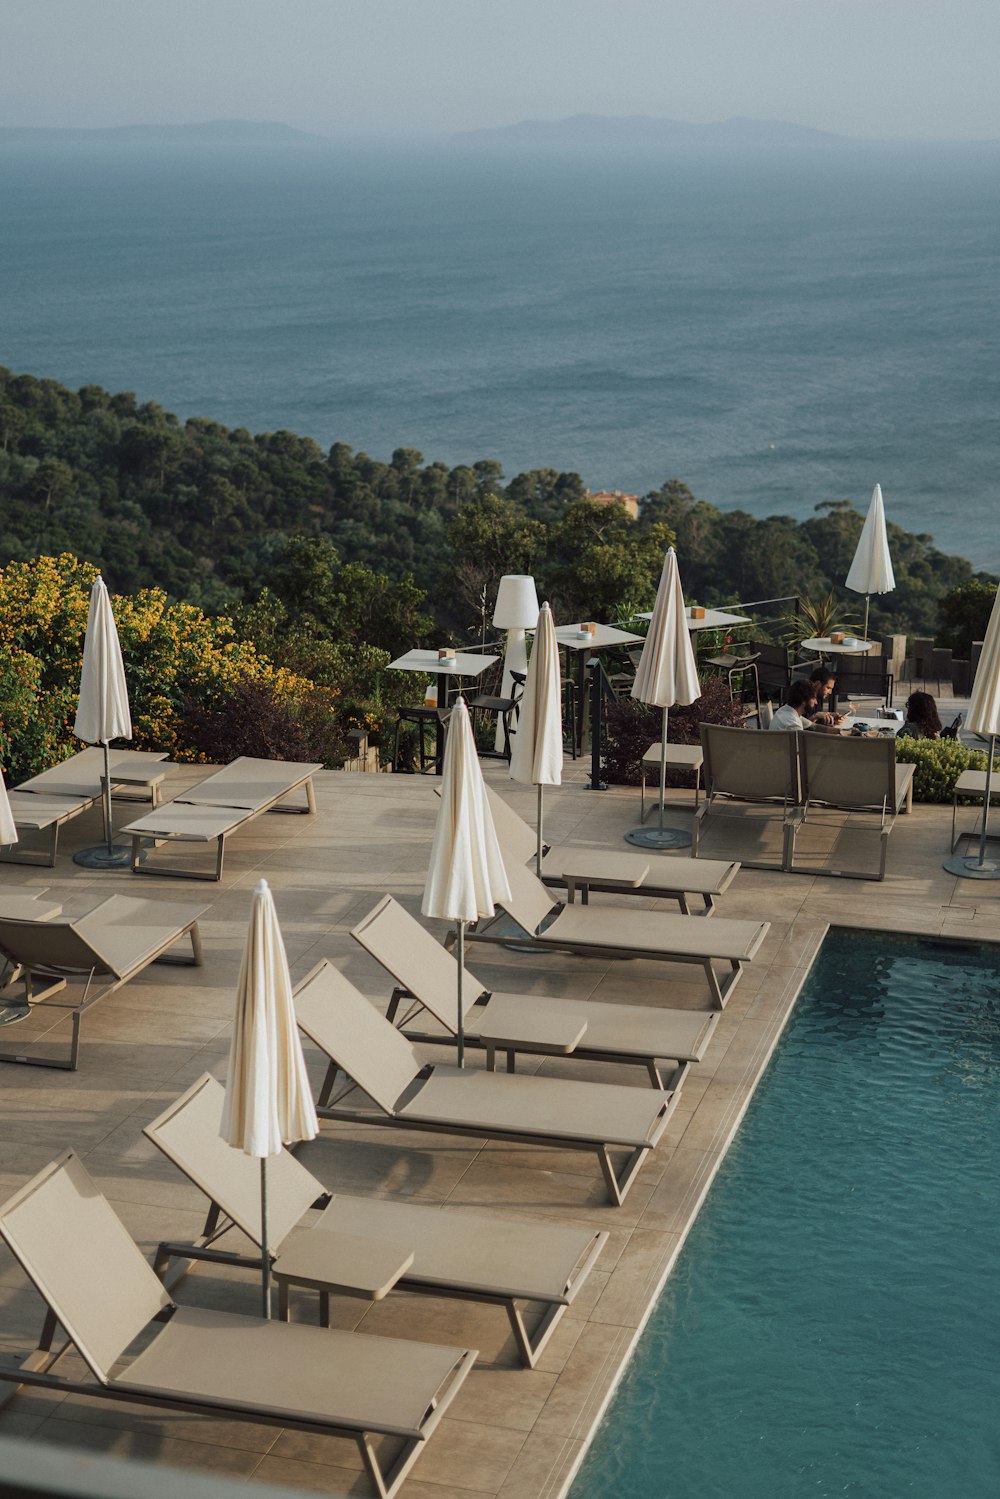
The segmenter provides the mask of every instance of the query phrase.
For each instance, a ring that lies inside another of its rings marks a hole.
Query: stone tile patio
[[[884,884],[745,870],[719,904],[719,914],[770,920],[770,936],[728,1004],[705,1060],[689,1074],[671,1127],[620,1209],[608,1206],[596,1163],[588,1155],[328,1123],[301,1154],[314,1173],[334,1189],[604,1227],[611,1238],[589,1281],[533,1371],[521,1368],[500,1310],[399,1294],[373,1305],[343,1297],[332,1300],[335,1325],[478,1347],[482,1359],[403,1488],[406,1499],[538,1499],[562,1495],[739,1123],[829,923],[991,942],[1000,939],[1000,886],[957,881],[940,867],[949,847],[950,808],[919,806],[896,824]],[[233,999],[253,886],[263,874],[273,887],[295,978],[326,955],[383,1008],[391,985],[348,932],[385,890],[418,912],[436,806],[431,779],[334,773],[318,775],[316,819],[268,815],[231,840],[222,885],[93,873],[73,865],[70,853],[98,839],[97,817],[72,824],[56,870],[0,867],[0,892],[46,889],[72,913],[116,892],[203,905],[204,968],[152,968],[93,1010],[84,1023],[80,1070],[73,1074],[7,1065],[0,1067],[0,1191],[5,1197],[64,1148],[73,1145],[147,1253],[163,1238],[195,1234],[204,1218],[201,1196],[145,1141],[140,1129],[203,1071],[224,1072]],[[24,1391],[0,1413],[0,1434],[331,1494],[368,1493],[352,1444],[292,1432]],[[707,1009],[708,992],[695,969],[639,961],[610,963],[553,954],[536,956],[491,947],[472,950],[469,965],[491,988]],[[552,842],[605,842],[614,849],[637,819],[638,791],[586,792],[584,763],[577,761],[561,790],[546,793],[546,831]],[[0,1356],[8,1361],[34,1344],[42,1305],[10,1256],[0,1250]],[[798,839],[801,856],[819,868],[832,857],[877,861],[877,837],[848,818],[811,820]],[[178,1300],[254,1312],[258,1297],[253,1277],[203,1266],[180,1283]],[[710,834],[702,852],[732,857],[781,847],[775,826],[749,810]],[[567,1062],[542,1062],[545,1073],[642,1085],[637,1069]],[[6,1030],[40,1046],[55,1044],[65,1023],[45,1015]],[[535,793],[508,782],[503,765],[486,772],[530,821]],[[678,792],[671,821],[684,825],[688,795]],[[203,773],[185,767],[172,780],[172,792]],[[316,1309],[303,1295],[293,1308],[304,1319]],[[317,1081],[323,1065],[309,1054]]]

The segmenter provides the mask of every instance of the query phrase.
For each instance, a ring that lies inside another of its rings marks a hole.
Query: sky
[[[996,60],[1000,53],[1000,4],[995,0],[428,0],[0,0],[0,126],[100,127],[139,123],[186,123],[222,118],[280,121],[321,134],[445,133],[583,113],[651,115],[702,123],[730,118],[779,119],[855,137],[886,139],[1000,138],[1000,90],[996,85]]]

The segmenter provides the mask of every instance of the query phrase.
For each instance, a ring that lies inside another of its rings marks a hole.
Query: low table
[[[954,787],[951,844],[951,853],[955,854],[958,845],[963,838],[980,836],[979,826],[962,832],[957,832],[957,810],[960,796],[982,800],[985,796],[986,782],[986,771],[966,770],[959,777]],[[990,804],[995,806],[1000,798],[1000,776],[995,776],[991,785]],[[988,832],[986,838],[991,839],[1000,836]]]
[[[568,904],[574,904],[577,890],[581,893],[582,904],[588,904],[591,885],[599,883],[603,887],[622,890],[635,889],[641,885],[649,873],[649,866],[637,854],[600,851],[600,874],[595,873],[594,851],[586,849],[557,850],[560,876],[566,888]]]
[[[288,1292],[291,1284],[319,1291],[320,1325],[330,1327],[330,1294],[336,1292],[371,1300],[382,1299],[413,1264],[414,1252],[403,1245],[317,1227],[304,1233],[273,1261],[272,1274],[278,1286],[280,1320],[289,1321]]]
[[[698,809],[700,797],[701,770],[703,763],[703,752],[700,745],[667,744],[666,763],[668,769],[693,771],[695,775],[695,787],[694,810]],[[646,776],[650,769],[655,769],[658,775],[661,762],[662,742],[652,744],[643,756],[641,763],[641,789],[640,824],[646,821],[645,805]],[[657,794],[651,811],[658,809],[659,799]]]

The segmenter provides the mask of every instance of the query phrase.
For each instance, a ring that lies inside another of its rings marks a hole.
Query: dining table
[[[457,681],[476,678],[490,667],[496,665],[500,658],[494,655],[457,651],[451,657],[441,657],[438,650],[414,648],[390,663],[387,669],[429,675],[436,679],[436,700],[438,711],[435,727],[435,770],[439,774],[443,773],[444,743],[444,730],[443,713],[447,706],[448,693]]]

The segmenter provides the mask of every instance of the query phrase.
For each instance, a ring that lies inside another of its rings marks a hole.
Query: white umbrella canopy
[[[509,770],[511,778],[523,784],[532,784],[538,787],[536,872],[540,875],[543,843],[543,786],[561,784],[564,754],[563,747],[561,683],[559,654],[552,613],[547,601],[539,613],[531,656],[529,661]]]
[[[965,729],[988,738],[989,746],[978,857],[958,856],[945,861],[944,869],[965,878],[1000,879],[1000,863],[986,858],[993,767],[997,738],[1000,734],[1000,590],[998,590],[984,640],[965,720]]]
[[[662,709],[659,822],[658,829],[637,829],[626,835],[627,840],[641,846],[655,848],[682,847],[691,843],[690,835],[664,828],[664,810],[668,721],[669,708],[677,704],[689,705],[699,697],[701,692],[675,551],[672,547],[667,550],[648,631],[631,691],[633,699]]]
[[[256,887],[239,981],[220,1134],[228,1144],[261,1161],[261,1232],[263,1275],[263,1316],[270,1316],[270,1258],[267,1235],[266,1158],[279,1154],[285,1143],[313,1138],[319,1129],[295,1017],[291,983],[286,954],[271,892],[263,879]]]
[[[18,842],[18,836],[10,806],[2,773],[0,771],[0,846],[9,846]]]
[[[458,1064],[464,1067],[463,984],[465,923],[494,914],[496,898],[509,897],[511,893],[484,787],[465,698],[459,697],[450,715],[444,760],[440,800],[422,906],[424,916],[456,921],[458,934]]]
[[[104,807],[106,848],[79,850],[74,861],[91,868],[117,868],[128,864],[131,858],[128,847],[114,850],[109,771],[109,740],[132,738],[132,724],[121,648],[108,591],[99,574],[92,586],[83,654],[79,698],[73,733],[84,742],[103,745],[105,758]]]
[[[880,484],[876,483],[854,557],[845,583],[849,589],[866,595],[865,640],[867,638],[870,595],[891,592],[896,586],[888,542],[883,500]]]

